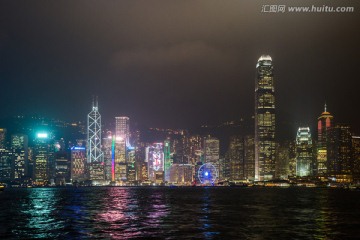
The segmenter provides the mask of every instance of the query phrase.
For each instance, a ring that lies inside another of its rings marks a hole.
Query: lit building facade
[[[132,184],[135,183],[136,179],[136,151],[134,147],[128,147],[127,150],[127,154],[126,152],[127,158],[126,164],[127,170],[126,168],[127,172],[126,178],[128,183]]]
[[[107,137],[103,138],[102,145],[102,150],[104,157],[104,168],[105,180],[110,181],[112,181],[112,147],[113,137],[111,132],[107,132],[106,136]]]
[[[176,184],[186,185],[190,185],[193,183],[194,179],[194,172],[195,170],[194,165],[190,164],[173,164],[170,169],[170,180],[169,182]]]
[[[149,180],[155,183],[159,184],[164,182],[164,154],[163,143],[155,143],[148,147],[146,152],[147,156],[148,170],[148,176]]]
[[[43,186],[49,184],[52,176],[50,176],[51,166],[54,161],[54,146],[52,142],[53,140],[49,133],[41,132],[36,135],[34,143],[34,181],[35,185]]]
[[[353,181],[357,183],[360,183],[360,136],[352,136],[352,142],[353,160],[353,168],[352,173],[353,177]]]
[[[219,158],[220,145],[219,144],[219,139],[218,139],[214,137],[208,136],[204,138],[204,145],[203,143],[204,150],[204,162],[207,163],[212,163],[216,165],[218,164]]]
[[[275,97],[274,80],[272,59],[269,55],[264,55],[259,58],[256,67],[255,96],[255,180],[261,181],[266,180],[270,180],[275,178],[275,105]]]
[[[229,147],[228,151],[229,165],[229,180],[235,181],[238,180],[243,180],[244,178],[244,141],[243,137],[239,136],[232,136],[230,139]],[[225,168],[226,170],[226,165]]]
[[[341,124],[336,124],[330,129],[328,138],[327,155],[327,169],[328,177],[338,182],[351,182],[352,180],[353,163],[352,140],[352,136],[349,125]]]
[[[101,148],[101,116],[98,110],[98,101],[93,102],[92,111],[88,114],[87,123],[87,159],[89,166],[89,175],[90,179],[96,184],[101,184],[100,182],[105,181],[103,154]]]
[[[313,147],[311,134],[310,129],[309,127],[300,127],[297,132],[296,141],[296,176],[303,177],[312,175],[313,151]]]
[[[328,153],[327,144],[328,146],[330,128],[332,127],[333,123],[333,116],[328,112],[327,111],[326,105],[325,103],[324,111],[320,116],[318,119],[317,130],[318,130],[317,153],[317,159],[316,163],[317,167],[317,175],[322,178],[326,176],[328,172],[327,166],[328,164]]]
[[[126,155],[126,148],[125,139],[121,137],[116,137],[115,143],[114,154],[114,181],[117,182],[125,182],[127,179],[127,174]]]
[[[23,134],[16,134],[11,136],[11,148],[14,154],[14,180],[20,180],[24,178],[24,177],[28,175],[28,136]]]
[[[171,154],[171,150],[170,145],[171,147],[170,140],[168,139],[164,141],[164,166],[165,182],[170,182],[170,170],[173,163],[172,161]]]
[[[117,139],[122,138],[127,146],[131,145],[130,144],[130,121],[129,117],[123,116],[119,117],[115,117],[116,122],[115,123],[115,134]]]
[[[225,180],[229,180],[230,178],[230,161],[229,152],[228,150],[225,154],[225,156],[220,156],[219,161],[219,167],[218,171],[219,177],[219,181]]]
[[[12,179],[12,164],[14,156],[13,157],[13,152],[7,149],[0,149],[0,181],[3,182],[10,182]]]
[[[115,143],[114,166],[114,181],[117,182],[123,182],[127,181],[128,170],[127,161],[127,148],[130,147],[130,143],[129,139],[130,135],[130,121],[128,117],[122,116],[120,117],[115,117]]]
[[[71,173],[70,177],[72,182],[82,182],[88,179],[86,168],[87,163],[86,148],[84,147],[79,147],[75,146],[71,148]]]
[[[5,149],[6,147],[6,135],[7,131],[6,128],[0,128],[0,149]]]
[[[60,186],[64,186],[70,179],[70,169],[71,165],[68,157],[68,153],[65,151],[60,151],[55,153],[55,185]]]
[[[199,135],[193,135],[189,137],[188,138],[186,150],[186,154],[188,159],[188,163],[190,164],[197,165],[195,164],[202,161],[201,157],[203,154],[203,149],[202,145],[203,141],[202,137]]]
[[[246,135],[244,139],[244,175],[245,179],[252,180],[254,180],[255,174],[255,145],[254,136],[252,135]]]
[[[277,178],[280,179],[288,179],[289,173],[289,158],[290,160],[289,154],[290,156],[289,142],[284,142],[280,143],[276,143],[276,168]],[[294,166],[295,168],[297,167],[295,166]]]

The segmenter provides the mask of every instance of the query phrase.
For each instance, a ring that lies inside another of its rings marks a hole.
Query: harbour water
[[[85,187],[81,188],[9,188],[0,193],[0,239],[28,239],[35,238],[58,239],[356,239],[360,234],[360,191],[352,191],[344,189],[314,188],[266,188],[194,187],[175,188],[161,187]]]

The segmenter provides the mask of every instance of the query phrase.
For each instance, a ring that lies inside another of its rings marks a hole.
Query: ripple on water
[[[160,239],[268,239],[347,239],[360,235],[360,205],[360,193],[343,190],[323,189],[262,189],[220,188],[131,188],[109,187],[107,188],[63,188],[8,189],[0,195],[0,237],[24,239],[32,238],[101,239]]]

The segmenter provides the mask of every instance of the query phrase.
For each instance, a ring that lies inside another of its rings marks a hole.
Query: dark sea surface
[[[9,188],[0,193],[0,239],[27,239],[36,238],[59,239],[360,239],[360,191],[353,191],[341,189],[293,188],[208,188],[196,187],[192,188],[140,187],[129,188],[115,187],[89,187],[87,188],[43,188],[23,189]]]

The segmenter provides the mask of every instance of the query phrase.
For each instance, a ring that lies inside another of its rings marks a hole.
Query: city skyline
[[[0,215],[0,239],[7,239],[238,239],[346,239],[359,237],[360,165],[360,112],[357,107],[359,100],[360,0],[171,0],[54,0],[0,0]]]
[[[224,5],[215,1],[185,3],[177,0],[171,4],[161,1],[138,4],[127,1],[104,3],[89,2],[84,4],[86,11],[68,7],[70,2],[55,3],[29,4],[27,10],[19,8],[19,1],[1,2],[2,30],[0,40],[1,63],[0,78],[4,80],[4,89],[11,89],[0,96],[0,101],[6,103],[1,112],[1,117],[23,114],[37,114],[72,120],[83,120],[92,95],[98,95],[104,121],[108,122],[115,116],[128,116],[143,125],[168,128],[192,128],[208,122],[217,123],[253,115],[254,66],[259,56],[266,54],[272,56],[275,67],[278,123],[284,126],[278,137],[296,132],[299,125],[316,126],[313,120],[326,101],[330,112],[335,115],[336,121],[349,123],[357,133],[360,129],[358,113],[353,110],[359,84],[356,80],[357,57],[359,53],[359,32],[347,23],[359,21],[359,14],[298,14],[261,14],[261,3],[229,1]],[[201,17],[195,14],[201,9]],[[298,1],[305,4],[309,1]],[[110,28],[114,31],[103,31]]]

